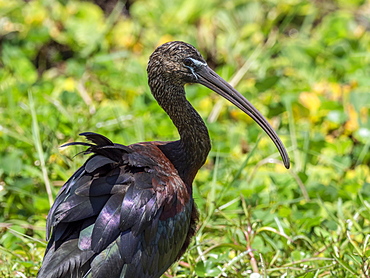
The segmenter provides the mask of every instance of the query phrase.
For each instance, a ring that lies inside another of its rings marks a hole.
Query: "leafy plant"
[[[178,138],[175,128],[153,99],[146,84],[146,61],[156,46],[169,40],[183,40],[195,45],[205,56],[209,65],[253,102],[258,109],[270,120],[287,146],[292,160],[292,169],[288,171],[280,164],[278,154],[271,142],[249,118],[204,88],[197,86],[187,86],[187,96],[206,121],[213,143],[213,148],[206,163],[197,176],[194,185],[194,195],[201,217],[197,234],[190,249],[163,277],[369,277],[370,162],[369,79],[370,66],[369,4],[365,1],[229,1],[163,1],[100,1],[100,7],[92,1],[62,0],[0,1],[0,277],[35,277],[40,266],[45,246],[45,220],[53,198],[61,186],[86,158],[75,155],[82,149],[58,147],[64,143],[76,139],[81,131],[95,131],[123,144],[154,140],[172,140]]]

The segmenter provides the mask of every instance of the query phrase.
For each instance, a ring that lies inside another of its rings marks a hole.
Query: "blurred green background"
[[[155,102],[147,85],[146,64],[151,53],[159,44],[172,40],[183,40],[196,46],[205,57],[209,65],[247,97],[270,121],[288,148],[292,161],[290,171],[283,167],[276,149],[270,140],[252,120],[215,94],[198,85],[187,86],[187,96],[205,120],[210,131],[213,147],[206,163],[194,181],[194,196],[201,215],[199,230],[188,251],[163,277],[250,277],[252,272],[259,272],[262,277],[370,277],[370,233],[370,119],[370,2],[360,0],[304,1],[296,0],[229,1],[195,0],[110,1],[44,0],[0,0],[0,277],[35,277],[45,249],[45,220],[52,201],[61,186],[87,157],[73,156],[83,149],[76,147],[58,148],[64,143],[79,139],[78,133],[86,131],[98,132],[119,143],[130,144],[141,141],[178,139],[178,135],[170,120]]]

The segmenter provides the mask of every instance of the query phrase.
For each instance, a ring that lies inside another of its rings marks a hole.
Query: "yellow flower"
[[[316,112],[320,106],[321,104],[321,102],[317,95],[315,93],[307,92],[302,92],[299,97],[299,100],[301,104],[312,112]]]

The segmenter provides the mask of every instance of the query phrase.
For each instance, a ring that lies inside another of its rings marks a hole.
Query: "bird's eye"
[[[197,59],[189,57],[188,57],[184,59],[183,62],[185,66],[186,67],[192,70],[196,70],[204,66],[206,66],[206,63]]]
[[[193,59],[189,58],[185,58],[183,61],[183,62],[186,67],[190,67],[193,68],[195,67],[195,63],[194,63]]]

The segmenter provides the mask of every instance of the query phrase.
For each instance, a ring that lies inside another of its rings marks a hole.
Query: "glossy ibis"
[[[192,195],[192,182],[198,170],[204,163],[211,147],[208,131],[202,119],[185,97],[184,84],[189,83],[200,83],[224,97],[254,119],[271,138],[281,154],[285,167],[289,168],[289,157],[278,136],[266,120],[241,94],[209,68],[199,52],[191,45],[177,40],[159,46],[150,57],[147,70],[150,89],[156,100],[171,118],[180,135],[180,140],[168,142],[145,142],[127,146],[113,143],[104,136],[90,132],[82,133],[91,143],[75,142],[64,145],[82,145],[87,147],[86,154],[94,154],[73,175],[61,189],[49,213],[47,220],[47,236],[49,241],[41,269],[38,274],[38,278],[77,277],[136,277],[145,278],[160,277],[185,251],[195,231],[198,215]]]

